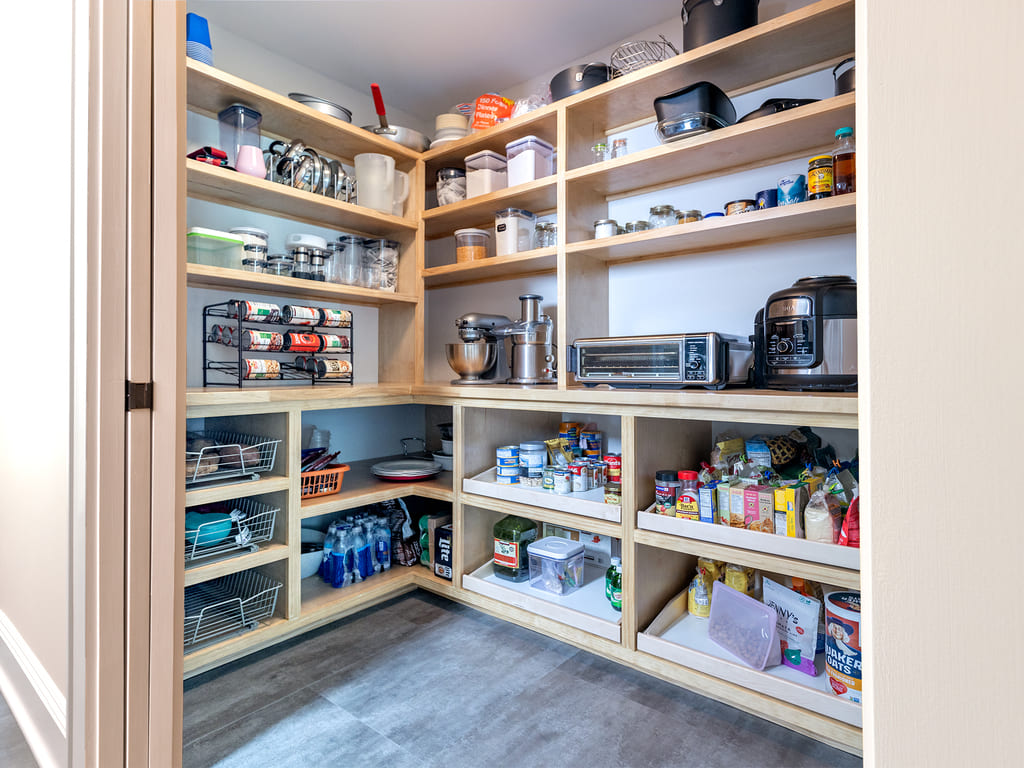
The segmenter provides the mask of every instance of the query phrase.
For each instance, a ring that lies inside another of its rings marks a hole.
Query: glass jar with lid
[[[374,283],[365,286],[391,292],[397,290],[397,273],[400,243],[385,238],[364,240],[364,249],[363,264],[371,266],[371,275],[367,278]]]
[[[326,266],[325,261],[330,251],[315,248],[311,249],[310,260],[310,279],[322,282],[326,280]]]
[[[555,222],[540,222],[536,224],[535,233],[535,248],[553,247],[557,245],[557,226]]]
[[[593,145],[592,150],[592,162],[596,163],[608,160],[610,155],[607,143],[603,142],[598,142]]]
[[[599,219],[594,222],[594,239],[600,239],[614,236],[618,234],[618,225],[616,221],[612,219]]]
[[[677,213],[673,205],[659,205],[650,207],[649,224],[651,228],[661,228],[675,225],[677,222],[676,218]]]
[[[526,518],[510,515],[498,521],[493,527],[494,549],[493,569],[496,577],[516,582],[524,581],[529,578],[527,547],[529,543],[537,539],[537,523]]]
[[[311,262],[313,249],[303,246],[293,247],[289,252],[292,258],[293,266],[291,276],[298,279],[312,279],[312,266]]]
[[[267,263],[267,273],[275,275],[288,277],[292,276],[293,268],[294,264],[293,259],[289,254],[279,253],[270,256]]]

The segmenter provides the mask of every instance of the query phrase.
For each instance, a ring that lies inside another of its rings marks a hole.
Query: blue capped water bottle
[[[331,558],[336,532],[335,524],[331,524],[324,540],[322,560],[318,569],[318,575],[327,583],[331,583]]]
[[[353,530],[354,538],[353,544],[355,551],[355,558],[359,580],[364,580],[374,573],[372,558],[372,547],[361,525],[356,525]]]
[[[378,518],[375,530],[374,543],[375,559],[381,571],[389,570],[391,566],[391,531],[384,518]]]
[[[345,578],[346,574],[345,565],[345,559],[346,535],[344,529],[337,531],[333,545],[331,559],[331,585],[335,588],[339,588],[347,585]]]
[[[343,551],[344,553],[342,566],[343,570],[343,586],[348,586],[358,581],[358,572],[356,567],[353,530],[352,524],[346,523],[339,528],[339,535],[343,541]]]

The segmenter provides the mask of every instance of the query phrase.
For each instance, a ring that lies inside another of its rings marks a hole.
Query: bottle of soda
[[[609,568],[606,573],[606,595],[613,609],[617,611],[621,611],[622,599],[622,585],[621,558],[617,557],[613,557]]]
[[[323,554],[321,563],[318,570],[319,576],[327,583],[331,583],[331,558],[336,532],[336,526],[332,523],[329,528],[323,544]]]
[[[843,194],[855,192],[855,148],[852,127],[843,127],[835,131],[835,143],[831,153],[833,157],[833,196]]]

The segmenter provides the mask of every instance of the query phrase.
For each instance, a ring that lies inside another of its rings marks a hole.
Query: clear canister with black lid
[[[291,276],[300,279],[312,279],[312,249],[304,246],[299,246],[290,250],[289,252],[293,261],[293,266]]]
[[[293,272],[294,264],[292,256],[288,254],[274,254],[269,257],[267,264],[267,273],[278,276],[291,277]]]
[[[334,250],[334,258],[338,259],[338,263],[332,269],[338,283],[348,285],[360,285],[362,278],[362,264],[364,249],[364,238],[352,235],[341,235],[337,241],[337,245]]]
[[[315,249],[311,249],[310,262],[310,279],[320,281],[326,281],[326,261],[329,257],[329,251],[322,249]]]
[[[370,276],[366,278],[366,287],[392,292],[397,291],[397,273],[400,244],[396,241],[384,238],[364,240],[364,251],[363,262]]]

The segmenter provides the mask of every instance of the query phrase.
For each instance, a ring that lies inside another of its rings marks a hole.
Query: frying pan
[[[362,126],[363,129],[374,133],[415,151],[422,152],[428,148],[430,142],[424,134],[409,128],[389,125],[380,89],[378,84],[372,83],[371,89],[377,114],[380,120],[380,126]]]

